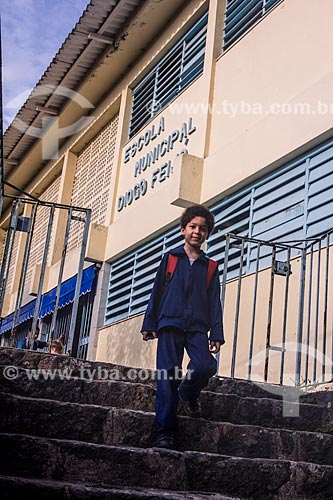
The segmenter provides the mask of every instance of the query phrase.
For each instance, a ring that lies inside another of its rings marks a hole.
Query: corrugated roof
[[[117,38],[143,0],[91,0],[75,27],[66,39],[26,101],[19,111],[4,135],[4,158],[19,162],[37,139],[16,127],[19,120],[26,125],[41,128],[44,113],[36,110],[36,106],[47,106],[59,113],[69,97],[63,95],[40,92],[47,85],[57,86],[61,85],[71,90],[75,90],[79,84],[90,71],[98,59],[106,52],[112,51],[112,46],[88,37],[89,33],[97,34],[112,38]],[[5,164],[4,176],[8,175],[13,167]]]

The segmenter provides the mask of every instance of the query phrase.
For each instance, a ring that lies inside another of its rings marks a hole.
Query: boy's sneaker
[[[154,447],[169,449],[175,449],[176,447],[175,443],[175,439],[173,436],[167,435],[162,435],[158,437],[154,443]]]
[[[184,399],[180,391],[180,389],[178,389],[179,398],[181,401],[183,405],[184,410],[187,415],[193,418],[197,418],[201,417],[201,405],[198,399],[190,400],[188,400]]]

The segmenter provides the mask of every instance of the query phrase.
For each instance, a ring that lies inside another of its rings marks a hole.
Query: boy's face
[[[205,217],[196,216],[186,226],[185,228],[181,228],[181,232],[184,236],[185,240],[185,244],[189,245],[191,247],[196,249],[200,248],[208,236],[208,228]]]

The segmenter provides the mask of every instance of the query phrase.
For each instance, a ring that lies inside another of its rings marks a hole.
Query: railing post
[[[254,294],[253,296],[252,319],[251,330],[250,341],[248,371],[248,380],[251,380],[252,368],[252,362],[254,342],[255,325],[257,305],[258,282],[259,272],[260,252],[262,244],[260,241],[257,245],[257,252],[255,272]],[[249,253],[251,256],[251,249]],[[250,262],[250,256],[249,259]]]
[[[288,247],[287,252],[287,263],[289,269],[286,278],[285,288],[284,301],[283,325],[282,330],[281,356],[280,373],[280,377],[279,381],[280,385],[283,385],[284,370],[285,360],[285,351],[286,339],[287,329],[288,309],[289,289],[289,285],[291,270],[290,272],[291,266],[290,262],[291,254],[291,249],[292,248]]]
[[[326,364],[326,354],[327,332],[327,320],[328,300],[329,278],[329,260],[330,256],[329,237],[329,233],[326,236],[326,248],[325,271],[325,279],[324,298],[324,302],[323,325],[323,331],[322,354],[322,382],[326,381],[325,380]]]
[[[86,252],[91,216],[91,209],[86,209],[84,232],[83,233],[81,249],[79,261],[77,277],[71,318],[70,328],[67,341],[67,353],[74,355],[72,351],[75,331],[77,316],[82,278],[84,261]]]
[[[302,253],[301,262],[300,285],[299,297],[298,320],[297,339],[296,358],[295,381],[295,385],[300,386],[301,363],[302,357],[302,343],[303,333],[304,311],[304,304],[305,286],[306,264],[306,248],[303,248]]]
[[[33,204],[31,213],[30,218],[29,226],[27,231],[27,235],[25,244],[23,260],[21,270],[19,283],[16,302],[13,320],[11,336],[13,336],[16,345],[16,330],[19,318],[22,302],[23,295],[27,272],[29,255],[32,243],[33,232],[35,224],[38,204]]]
[[[225,296],[226,294],[226,285],[227,281],[228,265],[229,252],[230,240],[230,234],[226,234],[226,242],[224,260],[223,268],[222,283],[221,299],[222,317],[222,321],[224,317]],[[219,371],[220,357],[220,352],[216,354],[217,368],[217,373],[216,371],[217,375]]]
[[[235,320],[234,327],[234,334],[232,354],[231,373],[231,378],[235,378],[235,369],[236,361],[237,347],[238,337],[239,317],[240,311],[241,295],[242,279],[243,269],[244,247],[244,238],[238,238],[241,242],[240,267],[239,267],[238,284],[236,306]]]
[[[268,312],[266,332],[266,344],[265,357],[264,376],[264,380],[266,383],[268,379],[269,357],[271,344],[270,341],[271,337],[272,317],[273,298],[274,288],[274,273],[276,254],[276,248],[274,245],[272,249],[271,272],[270,286],[269,295]]]
[[[29,342],[29,346],[31,350],[33,350],[34,342],[34,337],[37,325],[38,319],[39,310],[42,298],[42,294],[43,288],[48,255],[52,229],[55,207],[51,205],[48,224],[45,241],[45,245],[43,255],[41,266],[37,295],[32,324],[31,329],[31,336]]]
[[[61,288],[62,281],[67,250],[70,228],[72,213],[72,208],[70,207],[67,213],[67,220],[62,251],[59,270],[57,287],[56,292],[55,306],[54,307],[48,341],[49,339],[50,346],[54,337],[54,333],[55,329],[59,303]]]

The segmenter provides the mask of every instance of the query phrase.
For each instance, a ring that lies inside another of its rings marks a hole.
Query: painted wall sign
[[[176,153],[176,157],[182,154],[188,153],[187,147],[191,135],[196,131],[196,126],[193,125],[192,117],[189,117],[188,121],[181,124],[179,128],[172,131],[166,137],[163,133],[165,130],[165,119],[161,116],[158,126],[153,125],[148,129],[126,148],[124,154],[124,165],[134,158],[145,148],[151,147],[148,151],[135,161],[133,172],[133,177],[136,178],[149,169],[152,168],[150,182],[143,178],[137,182],[123,194],[118,196],[117,211],[119,212],[147,193],[148,189],[154,189],[156,183],[161,183],[168,179],[171,175],[173,171],[173,167],[172,160],[168,159],[164,160],[164,156],[180,144],[183,147]]]

